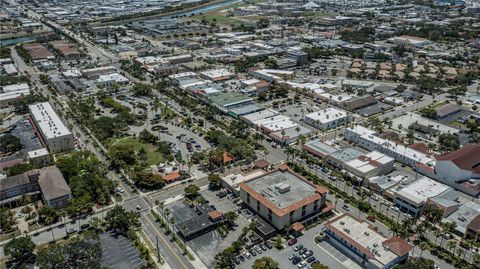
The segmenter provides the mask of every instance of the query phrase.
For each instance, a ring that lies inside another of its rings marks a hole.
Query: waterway
[[[171,18],[174,16],[182,16],[187,15],[185,16],[195,15],[213,10],[222,7],[237,3],[243,2],[243,0],[229,0],[221,2],[220,2],[209,5],[202,6],[198,8],[186,11],[179,11],[178,13],[166,15],[167,16],[162,16],[162,18],[164,17]]]
[[[16,37],[4,39],[0,40],[0,46],[11,46],[19,43],[26,42],[30,41],[35,40],[35,36],[31,35],[26,36]]]

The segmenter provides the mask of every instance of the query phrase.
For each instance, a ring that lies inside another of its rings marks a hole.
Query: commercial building
[[[0,179],[0,204],[8,204],[13,205],[21,200],[22,196],[27,195],[34,195],[41,194],[44,202],[48,205],[56,207],[63,207],[67,206],[71,197],[71,191],[59,169],[55,166],[50,166],[39,169],[30,171],[17,175]]]
[[[129,82],[128,78],[120,74],[116,73],[113,73],[109,74],[101,75],[97,78],[96,83],[98,86],[103,87],[115,84],[128,84]]]
[[[46,47],[39,43],[31,43],[27,44],[24,44],[23,47],[27,52],[30,56],[32,60],[33,60],[54,59],[55,57]]]
[[[403,211],[416,216],[420,215],[428,199],[439,195],[452,189],[448,186],[427,177],[423,177],[406,186],[397,192],[395,194],[393,201],[395,205]]]
[[[452,213],[447,217],[442,220],[442,222],[447,223],[452,223],[452,222],[456,224],[454,230],[454,232],[462,236],[467,236],[468,231],[468,227],[480,217],[480,204],[470,201],[460,206],[456,211]],[[477,233],[480,232],[478,229]],[[476,237],[471,237],[474,238]]]
[[[416,37],[412,36],[402,35],[403,36],[396,37],[392,39],[391,40],[392,43],[396,45],[410,45],[416,47],[422,47],[429,43],[429,40],[424,38]]]
[[[329,155],[339,150],[327,144],[320,141],[320,139],[316,139],[306,142],[303,147],[303,148],[310,153],[315,156],[321,158],[325,158]]]
[[[347,172],[351,173],[363,179],[366,179],[373,176],[377,176],[384,175],[391,172],[394,167],[394,159],[384,154],[377,151],[373,151],[369,153],[358,157],[345,163],[344,168]]]
[[[333,107],[331,107],[326,109],[315,112],[305,115],[304,120],[305,123],[314,127],[321,130],[326,130],[338,127],[348,123],[348,116],[347,112]]]
[[[240,189],[239,184],[241,183],[260,176],[266,173],[265,172],[264,170],[256,170],[246,174],[240,173],[233,173],[222,177],[222,183],[223,187],[227,188],[233,193],[236,195],[239,195]]]
[[[253,99],[245,95],[235,92],[227,92],[225,93],[220,93],[215,95],[209,96],[209,101],[224,113],[228,113],[230,109],[238,108],[238,107],[250,105],[254,103]]]
[[[28,84],[26,83],[22,83],[20,84],[16,84],[8,85],[0,87],[0,106],[1,108],[6,107],[13,104],[27,96],[30,95],[30,88]]]
[[[286,164],[281,164],[278,168],[265,174],[244,182],[239,183],[240,189],[240,197],[246,205],[277,229],[281,229],[296,222],[306,221],[329,211],[332,208],[326,204],[326,197],[328,190],[322,187],[313,184],[294,172]]]
[[[355,261],[363,268],[374,269],[387,269],[391,268],[408,258],[409,252],[412,248],[406,241],[396,236],[388,238],[374,230],[369,223],[356,219],[350,215],[345,214],[328,221],[324,226],[328,241]]]
[[[48,148],[50,152],[55,153],[72,150],[74,147],[74,138],[72,134],[63,123],[51,106],[48,102],[43,102],[45,103],[40,103],[29,105],[29,108],[33,122],[41,136],[41,138]]]
[[[400,162],[415,168],[420,164],[429,167],[433,167],[434,161],[429,155],[389,140],[378,137],[375,131],[366,128],[360,125],[359,125],[345,129],[345,138],[366,149],[372,151],[376,150],[389,156]]]
[[[200,76],[205,79],[213,81],[220,81],[232,79],[235,75],[235,74],[231,72],[226,69],[213,69],[215,70],[211,70],[200,72]]]
[[[376,176],[368,178],[368,188],[373,191],[381,195],[390,199],[393,199],[395,192],[390,191],[393,189],[400,186],[402,184],[406,185],[409,180],[408,177],[398,172],[393,172],[389,174],[381,176]]]
[[[113,66],[102,66],[104,67],[99,67],[95,68],[85,69],[81,71],[82,75],[86,78],[91,79],[97,79],[99,76],[114,73],[116,72],[116,68]]]
[[[222,224],[225,220],[222,212],[215,210],[207,203],[195,206],[195,208],[192,213],[193,216],[189,218],[175,224],[175,228],[178,233],[183,239],[187,241],[197,237],[215,229],[218,226]]]
[[[292,79],[294,76],[294,71],[283,70],[271,69],[254,69],[250,71],[250,74],[254,77],[258,79],[261,79],[270,82],[276,81],[278,82],[280,81]]]
[[[290,59],[291,58],[295,59],[298,65],[302,65],[308,62],[308,54],[305,52],[298,50],[289,50],[288,52],[287,50],[287,55]]]
[[[28,158],[29,162],[37,166],[38,167],[44,166],[50,163],[51,163],[51,157],[47,149],[45,148],[40,148],[42,149],[33,150],[28,152]]]

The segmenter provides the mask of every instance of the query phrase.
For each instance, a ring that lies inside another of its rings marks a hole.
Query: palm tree
[[[428,243],[424,242],[420,242],[419,247],[421,250],[420,257],[422,257],[423,251],[429,249],[429,247]]]
[[[452,241],[448,241],[447,246],[448,249],[453,253],[455,253],[455,249],[457,248],[457,242],[454,240],[450,240]],[[453,252],[452,250],[453,248]]]
[[[435,230],[433,233],[435,237],[435,246],[437,243],[438,237],[442,235],[442,234],[441,230]]]

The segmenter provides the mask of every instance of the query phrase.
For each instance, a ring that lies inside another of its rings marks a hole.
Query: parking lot
[[[109,233],[102,233],[100,237],[102,252],[102,258],[101,263],[102,267],[105,267],[119,269],[126,269],[139,268],[145,265],[145,262],[140,258],[139,254],[129,239],[123,236],[115,236]]]
[[[236,221],[235,220],[236,225],[225,238],[221,237],[219,232],[215,230],[193,239],[189,241],[189,245],[208,268],[213,268],[215,263],[215,255],[231,245],[234,241],[238,239],[242,229],[247,226],[250,222],[248,218],[241,214],[240,213]],[[218,210],[224,213],[231,211],[235,211],[236,206],[228,196],[221,198],[217,196],[218,191],[203,190],[205,191],[201,191],[202,196],[212,204]]]

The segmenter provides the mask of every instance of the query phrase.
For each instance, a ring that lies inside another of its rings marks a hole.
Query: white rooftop
[[[366,222],[361,222],[355,219],[349,215],[344,215],[344,216],[335,221],[330,223],[334,228],[343,233],[344,236],[355,242],[364,248],[374,253],[374,259],[380,263],[385,266],[397,258],[397,255],[388,249],[383,246],[383,242],[389,239],[384,237],[377,232],[370,228],[370,224]]]
[[[289,117],[282,115],[277,115],[275,116],[258,120],[253,122],[254,125],[258,125],[271,131],[274,132],[294,127],[298,125],[298,124],[292,121]]]
[[[364,173],[366,173],[373,170],[377,168],[381,165],[387,164],[388,163],[394,161],[394,159],[384,154],[377,151],[373,151],[361,157],[360,157],[347,162],[346,164]]]
[[[97,80],[96,79],[97,83],[108,82],[113,81],[117,83],[125,83],[129,81],[126,77],[120,74],[116,73],[110,73],[112,74],[107,74],[99,76]]]
[[[305,118],[309,118],[314,121],[318,121],[322,124],[335,121],[343,118],[347,117],[347,112],[343,110],[332,107],[326,109],[315,112],[305,115]]]
[[[216,78],[229,77],[234,75],[234,74],[226,69],[213,69],[215,70],[210,70],[202,72],[200,73],[203,75],[209,78],[216,79]]]
[[[243,116],[244,119],[253,124],[256,124],[253,122],[267,118],[272,117],[279,114],[278,112],[272,109],[267,109],[265,110],[264,110],[253,113]]]
[[[51,106],[48,102],[40,103],[29,105],[29,107],[31,114],[41,131],[46,140],[51,139],[57,137],[66,135],[70,135],[71,133],[63,123]]]
[[[396,193],[396,195],[406,199],[417,204],[424,203],[428,198],[436,196],[444,192],[450,188],[450,187],[427,177],[422,177],[422,178],[408,185]]]
[[[30,151],[28,153],[28,157],[31,159],[42,156],[45,156],[49,154],[48,150],[45,148],[41,148],[41,149]]]

